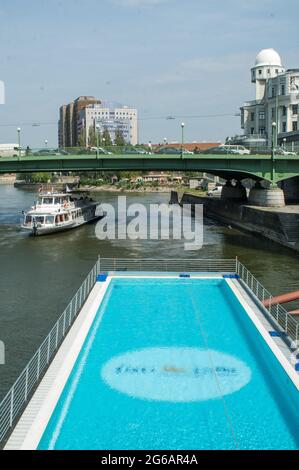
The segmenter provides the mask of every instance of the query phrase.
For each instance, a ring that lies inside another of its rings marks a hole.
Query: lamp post
[[[275,178],[275,151],[276,133],[277,124],[276,122],[272,122],[272,143],[271,162],[271,174],[272,186],[275,186],[274,180]]]
[[[181,135],[181,157],[183,157],[183,153],[184,137],[184,129],[185,125],[182,121],[181,126],[181,132],[182,130]]]
[[[98,160],[99,157],[99,131],[100,127],[99,124],[96,124],[96,138],[97,150],[96,154]]]
[[[167,142],[167,138],[165,136],[163,140],[164,142],[164,144],[165,146]]]
[[[18,138],[18,149],[19,159],[21,156],[21,128],[19,127],[17,128]]]
[[[103,146],[105,149],[105,144],[106,140],[104,137],[102,138]]]
[[[48,145],[48,141],[46,138],[45,143],[45,147],[47,150]]]
[[[286,143],[287,139],[285,138],[283,138],[283,147],[285,151],[286,149]]]

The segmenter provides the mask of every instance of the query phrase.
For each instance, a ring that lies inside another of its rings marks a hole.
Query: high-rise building
[[[78,121],[77,135],[81,135],[82,129],[85,129],[85,140],[86,146],[90,145],[89,139],[90,129],[95,130],[101,134],[103,134],[104,130],[108,130],[112,142],[114,142],[117,131],[120,131],[123,137],[125,142],[134,145],[138,144],[138,137],[137,110],[117,103],[102,102],[95,104],[91,104],[81,109]]]
[[[78,98],[66,105],[62,105],[60,108],[60,115],[58,127],[58,137],[59,147],[74,147],[78,145],[79,134],[78,133],[78,121],[79,115],[82,109],[91,104],[100,104],[100,100],[98,100],[91,96],[79,96]]]
[[[247,102],[241,107],[241,126],[244,130],[244,137],[250,145],[250,142],[263,145],[270,147],[285,142],[290,142],[299,141],[299,68],[291,69],[284,69],[280,56],[274,49],[263,49],[256,57],[255,64],[251,71],[251,80],[255,85],[255,100]]]

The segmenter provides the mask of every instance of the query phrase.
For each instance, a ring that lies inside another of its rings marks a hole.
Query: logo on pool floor
[[[183,402],[201,401],[220,398],[225,395],[233,393],[239,390],[249,382],[251,377],[251,371],[245,363],[234,357],[218,351],[193,348],[148,348],[141,350],[128,352],[110,359],[103,367],[101,371],[102,378],[111,388],[136,398],[160,401]]]

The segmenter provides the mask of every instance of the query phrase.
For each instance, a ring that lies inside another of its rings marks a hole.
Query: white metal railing
[[[98,263],[98,270],[102,272],[130,271],[161,272],[214,272],[235,273],[236,269],[236,259],[123,259],[103,258],[99,258]]]
[[[17,416],[26,403],[28,398],[32,392],[51,361],[58,348],[81,309],[96,281],[97,271],[97,263],[96,263],[50,332],[11,388],[0,403],[0,441],[2,441],[8,431],[12,426]]]
[[[299,345],[299,324],[287,311],[281,304],[277,304],[273,305],[271,303],[272,295],[255,277],[242,263],[237,260],[236,263],[236,272],[240,277],[240,278],[247,286],[250,290],[261,303],[265,300],[270,299],[269,307],[264,307],[269,313],[271,317],[275,322],[279,328],[281,330],[287,333],[289,337],[293,340],[295,345]]]

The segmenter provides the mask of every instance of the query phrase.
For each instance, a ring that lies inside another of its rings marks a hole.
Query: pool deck
[[[126,273],[116,272],[107,277],[106,282],[97,282],[91,292],[81,311],[59,349],[52,362],[20,418],[5,446],[4,450],[31,450],[36,449],[62,392],[79,354],[108,287],[113,277],[122,278],[126,277],[151,278],[177,278],[180,273],[150,273],[130,272]],[[271,350],[299,391],[299,374],[295,371],[294,366],[291,362],[291,351],[281,337],[271,337],[269,331],[275,330],[273,325],[262,310],[255,302],[251,296],[237,279],[226,279],[227,283],[234,293]],[[223,278],[222,273],[191,273],[189,278],[219,278]]]

